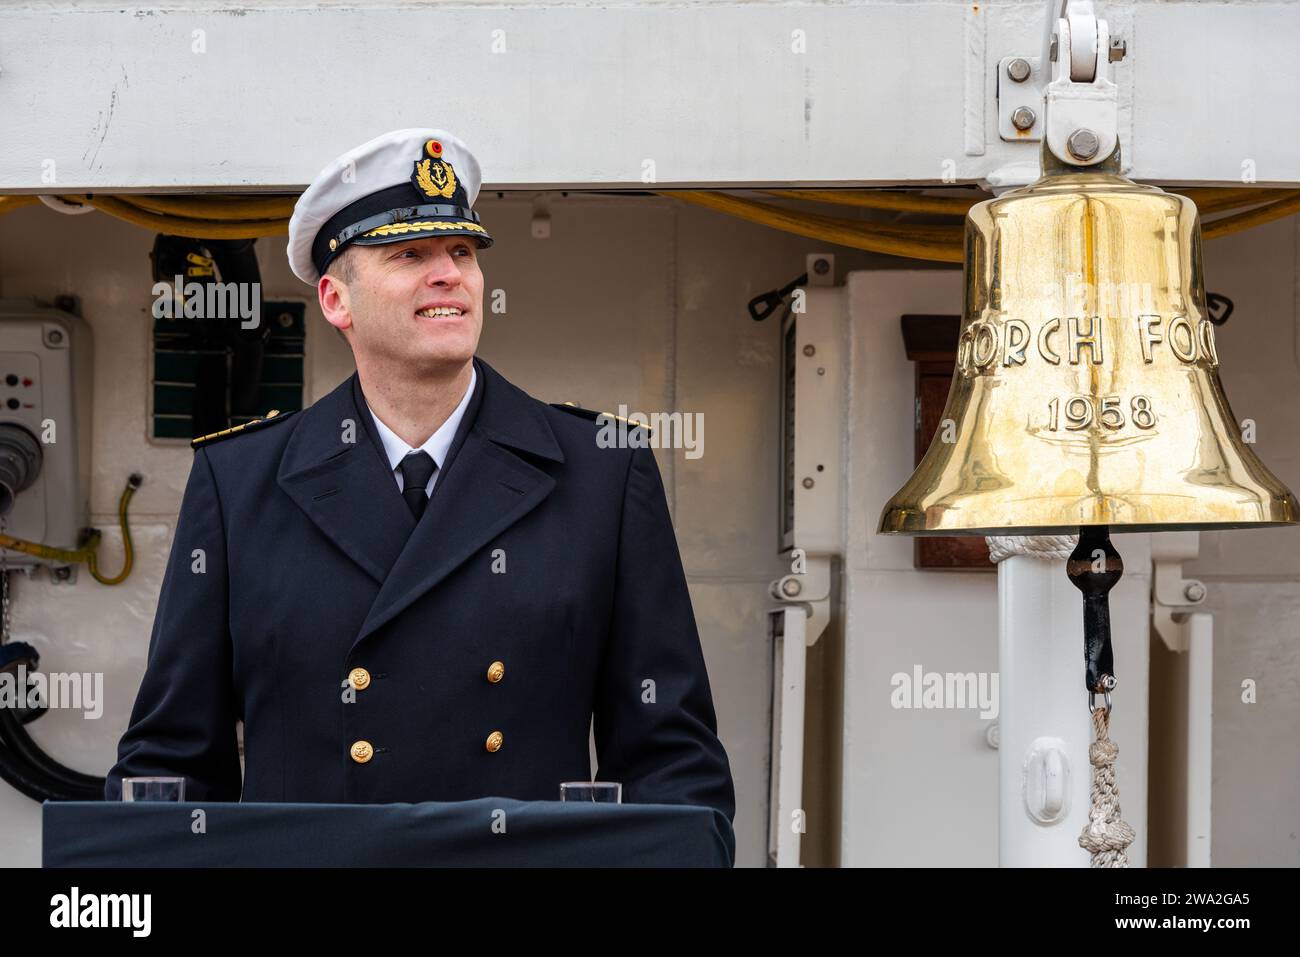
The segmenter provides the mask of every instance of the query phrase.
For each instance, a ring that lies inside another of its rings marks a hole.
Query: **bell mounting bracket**
[[[1110,64],[1126,56],[1126,43],[1111,36],[1107,22],[1097,17],[1092,0],[1048,0],[1042,49],[1038,56],[1011,55],[998,62],[997,87],[999,136],[1008,142],[1041,142],[1045,137],[1047,147],[1061,162],[1080,167],[1094,166],[1109,158],[1118,143],[1118,89],[1110,77]]]

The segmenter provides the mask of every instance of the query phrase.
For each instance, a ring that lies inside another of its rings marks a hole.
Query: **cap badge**
[[[456,188],[456,177],[451,164],[442,159],[442,144],[432,139],[426,142],[424,149],[429,157],[415,161],[412,177],[412,182],[420,192],[431,199],[452,197]]]

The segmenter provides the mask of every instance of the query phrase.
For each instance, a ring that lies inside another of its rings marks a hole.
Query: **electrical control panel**
[[[26,300],[0,300],[0,533],[31,542],[67,549],[75,548],[89,519],[92,371],[90,330],[84,320],[68,312]],[[3,549],[3,560],[10,569],[62,564],[11,549]]]

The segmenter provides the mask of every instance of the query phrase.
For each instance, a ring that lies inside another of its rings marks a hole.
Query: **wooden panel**
[[[954,370],[956,344],[960,326],[960,316],[908,316],[901,318],[907,357],[916,362],[916,394],[917,410],[914,454],[917,465],[940,430]],[[991,560],[983,536],[919,536],[914,539],[914,568],[991,570],[997,567]]]

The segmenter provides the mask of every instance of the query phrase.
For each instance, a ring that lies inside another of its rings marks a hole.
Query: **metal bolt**
[[[803,587],[798,580],[793,578],[787,578],[780,583],[783,594],[789,597],[794,597],[800,595]]]
[[[1067,147],[1072,156],[1081,160],[1090,159],[1096,155],[1100,147],[1100,140],[1096,133],[1087,129],[1080,129],[1073,132],[1067,140]]]
[[[803,349],[803,354],[810,357],[815,354],[815,347],[811,344],[807,344]]]
[[[1200,582],[1191,582],[1184,588],[1184,596],[1189,602],[1198,603],[1204,600],[1206,596],[1206,590],[1204,585]]]
[[[1109,48],[1109,62],[1115,62],[1123,59],[1126,55],[1126,41],[1120,38],[1111,38]]]
[[[1007,73],[1010,79],[1017,83],[1022,83],[1026,81],[1031,74],[1032,70],[1031,66],[1027,60],[1023,58],[1016,58],[1007,64]]]
[[[1014,111],[1011,118],[1012,123],[1017,129],[1022,131],[1030,129],[1036,121],[1036,112],[1030,108],[1025,106],[1020,106]]]
[[[809,489],[813,488],[815,484],[814,480],[810,477],[806,477],[802,480],[802,484],[804,488]]]
[[[823,258],[819,258],[814,261],[814,272],[820,275],[824,275],[829,271],[830,267],[829,261]]]

